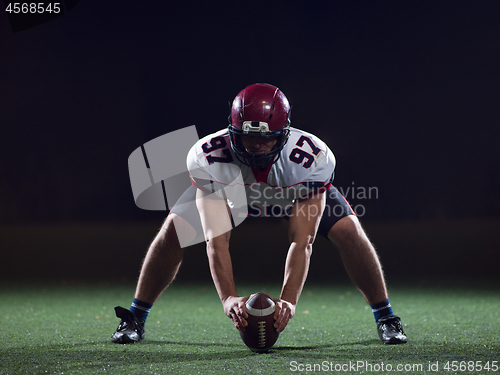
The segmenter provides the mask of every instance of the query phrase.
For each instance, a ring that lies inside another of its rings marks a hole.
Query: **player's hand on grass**
[[[295,314],[295,305],[282,299],[274,299],[275,305],[275,311],[274,318],[275,322],[274,326],[278,332],[282,332],[285,328],[290,320]]]
[[[224,311],[227,316],[231,319],[236,328],[240,331],[245,331],[245,328],[248,324],[245,318],[248,318],[248,313],[247,315],[245,304],[249,297],[245,297],[229,296],[223,303]]]

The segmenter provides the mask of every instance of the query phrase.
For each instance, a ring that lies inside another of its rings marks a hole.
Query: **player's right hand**
[[[230,318],[235,326],[238,330],[243,332],[248,324],[245,319],[248,318],[248,313],[247,315],[245,304],[249,297],[245,297],[229,296],[223,303],[224,311],[226,315]]]

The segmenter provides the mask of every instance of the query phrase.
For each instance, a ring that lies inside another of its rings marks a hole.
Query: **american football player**
[[[308,272],[313,243],[317,234],[327,237],[338,249],[347,272],[372,309],[381,341],[386,344],[400,344],[408,342],[399,318],[393,313],[378,255],[353,211],[341,193],[332,185],[335,165],[334,155],[325,143],[313,134],[291,127],[291,107],[284,93],[276,87],[268,84],[253,84],[242,90],[233,101],[230,116],[230,124],[227,128],[202,138],[189,151],[187,159],[192,185],[180,199],[195,202],[203,233],[192,230],[194,236],[203,236],[206,241],[211,274],[225,312],[238,330],[244,330],[246,325],[245,297],[238,295],[233,277],[229,245],[230,234],[235,221],[242,216],[257,217],[277,216],[288,219],[289,250],[286,258],[284,278],[280,297],[276,299],[275,326],[278,332],[283,331],[294,314]],[[147,252],[130,309],[115,307],[116,315],[122,320],[112,338],[113,343],[136,343],[144,338],[144,325],[153,304],[174,279],[180,265],[183,252],[177,236],[178,231],[189,232],[186,228],[196,228],[182,209],[183,205],[175,205]]]

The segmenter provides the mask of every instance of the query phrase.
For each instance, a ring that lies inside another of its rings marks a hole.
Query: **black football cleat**
[[[142,340],[145,336],[144,322],[139,320],[134,313],[129,310],[119,306],[114,307],[117,318],[118,316],[121,320],[115,332],[112,336],[112,342],[120,344],[136,343]]]
[[[403,330],[401,323],[401,319],[397,316],[393,315],[392,316],[384,317],[380,318],[377,322],[377,328],[380,339],[384,344],[388,344],[392,345],[397,344],[403,344],[408,341],[407,337]]]

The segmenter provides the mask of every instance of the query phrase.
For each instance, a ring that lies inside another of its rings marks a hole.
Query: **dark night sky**
[[[73,10],[51,22],[13,34],[4,11],[0,16],[0,126],[2,130],[0,153],[0,222],[88,220],[147,220],[165,215],[135,208],[129,181],[127,160],[130,153],[142,144],[158,136],[194,124],[201,136],[227,126],[228,103],[244,86],[256,82],[267,82],[281,87],[293,105],[292,125],[314,133],[327,142],[337,158],[336,186],[378,187],[378,198],[350,203],[366,205],[368,220],[446,217],[500,217],[500,103],[500,1],[430,1],[424,2],[378,1],[202,2],[158,2],[154,5],[128,1],[112,2],[81,0]]]

